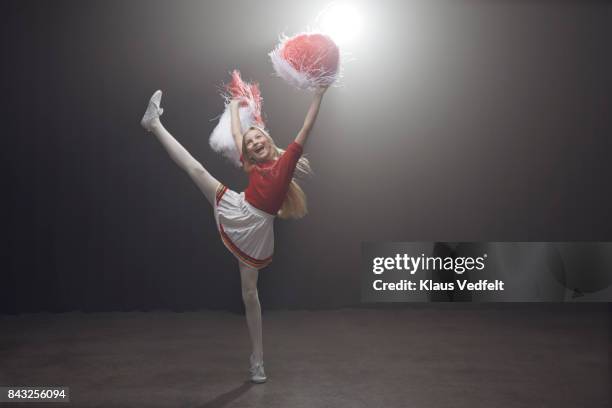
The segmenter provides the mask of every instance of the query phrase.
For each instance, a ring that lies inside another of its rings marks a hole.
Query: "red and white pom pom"
[[[278,76],[299,89],[312,89],[322,86],[328,86],[334,83],[339,77],[340,65],[340,52],[338,47],[329,36],[318,33],[304,33],[288,38],[283,38],[274,50],[269,53],[274,68]]]
[[[225,107],[224,111],[220,117],[219,122],[210,135],[209,143],[211,147],[215,152],[220,153],[231,161],[237,168],[241,166],[239,152],[235,144],[231,129],[231,113],[229,107],[229,102],[233,99],[240,99],[239,114],[241,123],[241,127],[243,131],[254,125],[261,127],[266,127],[262,118],[262,99],[258,84],[245,82],[242,79],[238,70],[233,70],[231,82],[225,86],[225,90],[221,95],[225,100]]]

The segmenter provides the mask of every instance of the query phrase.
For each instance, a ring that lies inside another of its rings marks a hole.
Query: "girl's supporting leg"
[[[245,307],[246,317],[248,327],[252,346],[252,362],[263,362],[262,330],[261,308],[259,300],[257,288],[258,270],[239,261],[242,291],[242,296]]]

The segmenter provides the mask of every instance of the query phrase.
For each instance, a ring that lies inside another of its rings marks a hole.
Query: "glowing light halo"
[[[362,27],[362,18],[356,9],[347,2],[332,2],[321,11],[316,18],[315,22],[317,30],[324,34],[328,35],[339,45],[344,45],[348,43],[352,40],[357,37]]]

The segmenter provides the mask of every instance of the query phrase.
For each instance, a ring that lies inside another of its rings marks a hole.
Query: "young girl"
[[[162,91],[156,91],[151,98],[141,123],[144,128],[154,134],[174,161],[189,175],[213,207],[216,222],[222,241],[238,260],[241,279],[242,295],[252,347],[250,359],[250,379],[257,384],[266,381],[263,363],[261,312],[257,289],[258,270],[271,263],[274,246],[273,222],[276,214],[283,218],[300,218],[306,214],[305,195],[293,178],[295,170],[306,173],[310,170],[306,159],[301,157],[303,148],[315,122],[326,86],[316,90],[302,127],[295,139],[284,151],[278,148],[271,137],[263,128],[252,126],[243,133],[239,117],[239,108],[241,101],[234,99],[230,103],[233,138],[241,158],[242,167],[249,176],[249,184],[244,192],[238,193],[229,189],[217,180],[177,142],[160,121],[163,110],[160,106]]]

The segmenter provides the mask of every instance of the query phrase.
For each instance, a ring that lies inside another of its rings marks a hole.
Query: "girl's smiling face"
[[[261,130],[252,128],[247,131],[243,137],[244,141],[244,146],[246,149],[246,156],[257,162],[261,162],[273,160],[275,156],[275,152],[272,145],[270,138],[265,135]]]

